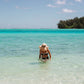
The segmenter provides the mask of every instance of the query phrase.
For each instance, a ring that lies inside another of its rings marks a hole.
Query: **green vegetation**
[[[84,17],[79,17],[81,18],[75,17],[74,19],[64,20],[60,20],[60,22],[58,24],[58,28],[61,29],[84,29]]]

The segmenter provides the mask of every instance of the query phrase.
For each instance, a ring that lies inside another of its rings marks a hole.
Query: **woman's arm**
[[[51,54],[49,49],[48,50],[49,55],[50,57],[50,61],[51,59]]]
[[[41,49],[39,52],[39,60],[41,57]]]

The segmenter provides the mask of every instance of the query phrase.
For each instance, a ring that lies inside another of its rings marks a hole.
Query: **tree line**
[[[79,17],[81,18],[75,17],[74,19],[62,20],[60,20],[58,24],[57,24],[59,29],[84,29],[84,17]]]

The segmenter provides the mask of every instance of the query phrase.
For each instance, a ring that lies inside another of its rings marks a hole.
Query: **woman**
[[[45,60],[49,59],[48,55],[49,53],[50,59],[51,61],[51,54],[48,48],[47,44],[43,43],[40,47],[39,45],[40,50],[39,55],[39,60],[41,58]]]

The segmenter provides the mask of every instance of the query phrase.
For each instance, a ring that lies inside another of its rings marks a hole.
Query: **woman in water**
[[[50,59],[51,61],[51,54],[48,48],[47,44],[43,43],[40,47],[39,45],[40,50],[39,55],[39,60],[40,58],[44,60],[48,60],[49,59],[48,55],[49,53]]]

